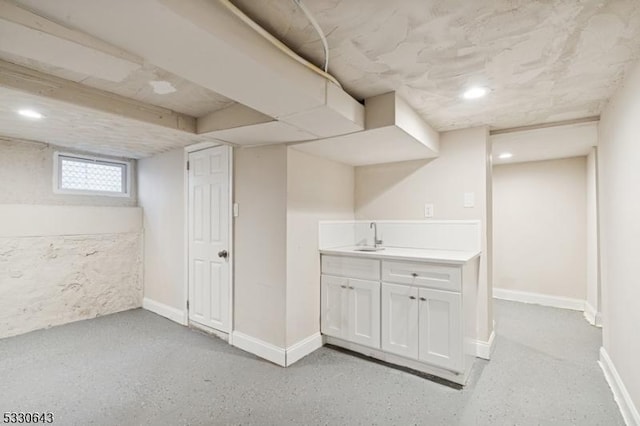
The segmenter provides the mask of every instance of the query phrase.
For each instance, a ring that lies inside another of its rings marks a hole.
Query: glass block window
[[[63,154],[57,154],[57,189],[61,192],[71,192],[94,193],[109,195],[128,195],[128,163],[111,160],[80,156],[75,156]]]

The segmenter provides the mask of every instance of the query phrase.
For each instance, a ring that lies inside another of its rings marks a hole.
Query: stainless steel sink
[[[364,246],[362,246],[354,249],[354,251],[370,252],[374,252],[383,250],[386,248],[382,247]]]

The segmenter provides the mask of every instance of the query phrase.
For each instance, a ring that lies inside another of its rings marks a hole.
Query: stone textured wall
[[[0,228],[0,338],[21,334],[34,330],[139,307],[142,301],[142,243],[141,224],[131,226],[137,203],[134,181],[132,197],[113,197],[54,194],[53,189],[53,154],[57,147],[44,144],[0,138],[0,217],[3,222]],[[51,214],[49,206],[70,206],[74,214]],[[16,205],[24,209],[25,215],[7,214],[7,208],[14,212]],[[131,214],[122,214],[115,206],[132,208]],[[95,207],[101,207],[97,213]],[[135,167],[132,172],[135,178]]]
[[[141,233],[136,233],[95,235],[0,238],[0,338],[134,308],[140,307],[142,299],[142,286]]]

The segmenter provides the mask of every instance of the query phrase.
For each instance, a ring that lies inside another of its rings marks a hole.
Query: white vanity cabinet
[[[322,263],[324,268],[337,275],[322,275],[321,282],[321,332],[326,335],[342,339],[369,347],[380,348],[380,285],[379,281],[364,280],[353,276],[379,279],[379,270],[375,268],[377,261],[366,259],[334,259],[330,257],[324,257]],[[351,275],[351,277],[339,276],[340,275]]]
[[[473,346],[476,326],[475,313],[478,265],[477,255],[467,261],[450,262],[440,261],[396,259],[387,254],[377,253],[368,256],[329,255],[325,253],[321,258],[322,271],[321,284],[321,330],[327,343],[343,347],[378,359],[442,377],[460,384],[464,384],[475,355]]]
[[[464,371],[463,348],[461,276],[461,268],[406,262],[392,262],[382,261],[383,279],[404,283],[398,284],[382,283],[382,349],[388,352],[414,359],[457,372]]]
[[[388,352],[414,359],[454,371],[463,371],[461,294],[451,292],[401,285],[382,283],[382,349]]]

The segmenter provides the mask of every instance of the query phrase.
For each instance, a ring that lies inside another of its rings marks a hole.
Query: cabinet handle
[[[418,277],[418,274],[414,272],[415,273],[410,274],[415,278]]]
[[[408,297],[412,300],[415,300],[417,298],[414,296],[410,296]]]
[[[421,300],[419,301],[426,301],[427,299],[423,297],[418,298]]]
[[[340,287],[344,289],[348,288],[347,287],[346,285],[341,285]]]
[[[349,289],[354,290],[354,287],[353,286],[349,286]]]

